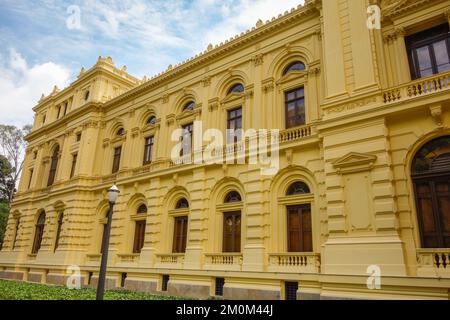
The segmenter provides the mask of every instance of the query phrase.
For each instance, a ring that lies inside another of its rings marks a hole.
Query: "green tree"
[[[5,203],[0,202],[0,249],[2,248],[4,236],[5,234],[7,223],[9,212],[9,208],[7,204]]]
[[[10,175],[11,183],[6,184],[8,188],[7,195],[7,201],[8,207],[11,203],[14,195],[15,189],[21,174],[23,166],[24,156],[26,145],[25,137],[31,130],[30,124],[20,129],[14,126],[0,125],[0,153],[9,161],[11,169]]]
[[[3,203],[8,203],[10,198],[11,198],[11,193],[14,189],[14,182],[12,178],[12,169],[10,164],[7,158],[2,155],[0,155],[0,202]]]

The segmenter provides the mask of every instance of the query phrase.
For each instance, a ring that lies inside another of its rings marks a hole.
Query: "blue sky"
[[[175,64],[205,50],[209,43],[216,44],[254,26],[258,19],[267,20],[302,3],[302,0],[134,0],[78,0],[66,1],[44,0],[38,1],[0,0],[0,94],[2,98],[0,105],[0,124],[7,123],[21,126],[33,122],[32,108],[43,93],[48,94],[55,84],[62,88],[70,84],[75,78],[82,66],[88,68],[94,64],[99,56],[112,56],[117,67],[127,66],[130,73],[140,78],[145,75],[150,76],[166,69],[169,64]]]

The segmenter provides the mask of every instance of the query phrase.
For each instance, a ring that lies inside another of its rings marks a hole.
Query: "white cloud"
[[[48,93],[52,91],[54,85],[58,85],[61,89],[69,84],[70,74],[69,70],[64,67],[51,62],[36,65],[29,67],[25,59],[14,49],[10,49],[9,55],[0,66],[0,95],[2,99],[0,103],[0,124],[13,124],[21,127],[27,124],[32,124],[34,114],[31,109],[36,105],[42,93]]]

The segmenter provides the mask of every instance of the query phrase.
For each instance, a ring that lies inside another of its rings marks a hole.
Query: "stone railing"
[[[242,266],[243,256],[241,253],[219,253],[215,254],[205,254],[205,263],[204,268],[211,270],[221,270],[240,271]]]
[[[310,136],[313,134],[313,130],[312,126],[305,126],[301,127],[295,128],[280,131],[280,143],[290,142],[293,141],[302,139]]]
[[[137,263],[139,259],[140,255],[141,254],[118,254],[117,257],[118,263]]]
[[[183,266],[185,254],[183,253],[175,254],[157,254],[156,256],[157,260],[156,263],[156,267],[163,268],[182,268]]]
[[[306,273],[320,273],[320,255],[316,253],[288,253],[284,254],[269,254],[269,264],[268,271],[273,272],[283,272]]]
[[[418,275],[422,276],[443,277],[450,278],[450,248],[446,249],[417,249]]]
[[[86,257],[86,263],[89,264],[96,264],[100,263],[102,255],[100,254],[87,254]]]
[[[444,91],[448,91],[450,88],[450,72],[434,75],[430,77],[419,79],[397,87],[387,90],[383,92],[383,102],[387,104],[396,102],[401,100],[405,100],[428,95]]]

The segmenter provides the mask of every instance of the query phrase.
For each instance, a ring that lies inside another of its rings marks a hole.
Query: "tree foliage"
[[[4,236],[6,229],[9,212],[9,208],[6,203],[4,203],[0,202],[0,250],[2,247]]]
[[[8,206],[12,201],[16,186],[23,168],[23,164],[26,142],[24,138],[31,130],[31,126],[28,125],[21,129],[14,126],[4,125],[0,125],[0,154],[4,156],[9,161],[10,167],[9,179],[12,180],[7,185],[8,189],[7,193],[7,199]]]

